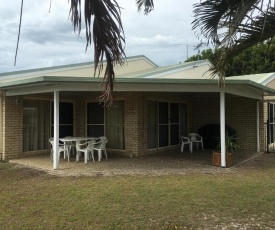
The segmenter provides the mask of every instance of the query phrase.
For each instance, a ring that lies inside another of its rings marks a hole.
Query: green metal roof
[[[248,75],[236,76],[227,77],[226,79],[229,80],[248,80],[261,84],[265,85],[269,82],[274,79],[275,73],[264,73],[262,74],[252,74]]]
[[[199,73],[200,67],[210,67],[211,63],[207,60],[201,60],[187,63],[178,63],[180,64],[152,68],[144,70],[116,76],[116,83],[122,84],[126,83],[130,84],[134,83],[151,84],[174,84],[197,85],[204,86],[217,85],[218,81],[217,77],[211,78],[210,72],[205,76],[201,69]],[[93,77],[61,76],[55,76],[51,75],[51,70],[53,73],[59,70],[88,65],[93,64],[89,62],[80,64],[57,67],[45,68],[34,70],[10,72],[11,73],[4,73],[0,75],[0,89],[5,90],[13,88],[18,88],[26,86],[34,87],[37,85],[52,83],[100,83],[103,78]],[[225,78],[225,85],[250,87],[269,94],[275,95],[275,90],[266,85],[275,78],[275,73],[266,73],[262,74],[255,74],[230,77]],[[145,57],[143,56],[137,56],[131,58]],[[47,74],[43,75],[43,71],[47,71]],[[42,74],[37,75],[38,71]],[[176,73],[177,77],[174,77]]]

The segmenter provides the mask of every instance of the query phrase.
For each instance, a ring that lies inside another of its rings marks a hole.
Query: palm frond
[[[219,80],[219,85],[221,85],[223,81],[227,68],[230,62],[233,58],[244,50],[252,46],[265,41],[275,36],[275,8],[270,8],[267,14],[263,12],[254,19],[254,25],[243,25],[239,27],[238,32],[241,33],[240,37],[234,41],[235,45],[230,47],[226,46],[222,46],[219,50],[219,54],[217,59],[214,65],[211,69],[213,75],[220,75],[221,77]]]
[[[144,13],[147,14],[153,10],[154,9],[154,5],[153,0],[136,0],[136,3],[138,7],[138,11],[139,11],[143,10],[141,9],[144,8]]]
[[[258,43],[274,37],[275,29],[275,19],[274,8],[271,3],[273,0],[269,0],[267,4],[264,4],[264,0],[217,0],[206,0],[194,5],[194,13],[195,19],[193,22],[193,29],[200,29],[202,35],[206,38],[208,43],[214,44],[216,48],[219,48],[219,55],[211,70],[213,75],[219,75],[219,85],[221,86],[224,81],[225,73],[231,60],[238,54],[244,50]]]
[[[105,84],[104,90],[102,94],[99,98],[101,102],[108,106],[112,104],[113,98],[113,84],[115,79],[114,66],[115,64],[123,65],[125,58],[124,48],[125,40],[123,28],[121,20],[121,14],[119,6],[115,0],[86,0],[84,7],[84,14],[86,30],[86,49],[92,42],[92,31],[93,33],[94,53],[95,73],[93,74],[99,76],[103,69],[103,65],[104,57],[106,60],[106,67],[103,81]],[[80,32],[81,28],[81,0],[71,0],[71,19],[73,23],[74,30]],[[91,30],[92,20],[92,16],[94,16],[93,25],[93,30]]]
[[[247,12],[253,11],[256,3],[261,0],[225,0],[218,0],[220,1],[212,0],[207,0],[199,3],[194,4],[194,9],[193,11],[195,19],[192,23],[193,25],[192,29],[200,28],[200,33],[210,42],[215,45],[220,45],[226,40],[230,39],[230,37],[234,36],[236,31],[241,23],[247,16]],[[229,28],[224,36],[218,31],[223,30],[225,27]]]
[[[71,4],[70,9],[71,20],[73,24],[74,29],[75,33],[78,28],[78,34],[80,34],[81,28],[81,0],[71,0]]]

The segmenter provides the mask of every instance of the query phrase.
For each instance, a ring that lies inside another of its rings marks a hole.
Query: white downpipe
[[[225,93],[223,89],[221,89],[220,96],[220,129],[221,151],[221,167],[226,167],[226,156],[225,139]]]
[[[260,152],[260,138],[259,123],[260,123],[259,120],[259,102],[260,104],[259,100],[256,104],[257,112],[257,116],[256,114],[257,118],[257,152]]]
[[[53,158],[53,168],[54,170],[59,168],[59,93],[58,91],[54,91],[54,144],[53,151],[54,149]]]

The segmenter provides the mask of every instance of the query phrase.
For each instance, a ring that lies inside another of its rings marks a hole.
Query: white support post
[[[221,150],[221,167],[226,167],[226,156],[225,139],[225,93],[223,89],[221,89],[220,96],[220,132]]]
[[[54,139],[53,156],[53,169],[58,169],[59,167],[59,93],[58,91],[54,91]]]
[[[259,125],[260,125],[259,122],[260,124],[259,119],[259,102],[260,104],[259,100],[256,104],[257,110],[257,152],[260,152],[260,136]]]

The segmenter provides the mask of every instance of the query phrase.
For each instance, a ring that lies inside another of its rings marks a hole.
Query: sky
[[[24,0],[23,13],[20,40],[16,64],[14,67],[14,60],[17,40],[21,6],[21,1],[12,1],[0,0],[0,73],[27,69],[31,69],[93,61],[93,48],[91,45],[86,52],[85,26],[83,21],[82,30],[79,37],[75,34],[69,16],[69,4],[67,0],[28,0]],[[125,52],[127,57],[139,55],[145,55],[156,64],[160,66],[174,64],[185,61],[189,57],[199,52],[193,49],[201,42],[196,36],[191,24],[193,20],[193,4],[199,2],[199,0],[192,0],[184,1],[180,0],[166,1],[161,1],[155,0],[155,9],[148,15],[137,12],[137,8],[134,0],[116,0],[122,8],[121,15],[126,39]],[[201,51],[209,47],[202,47]]]

